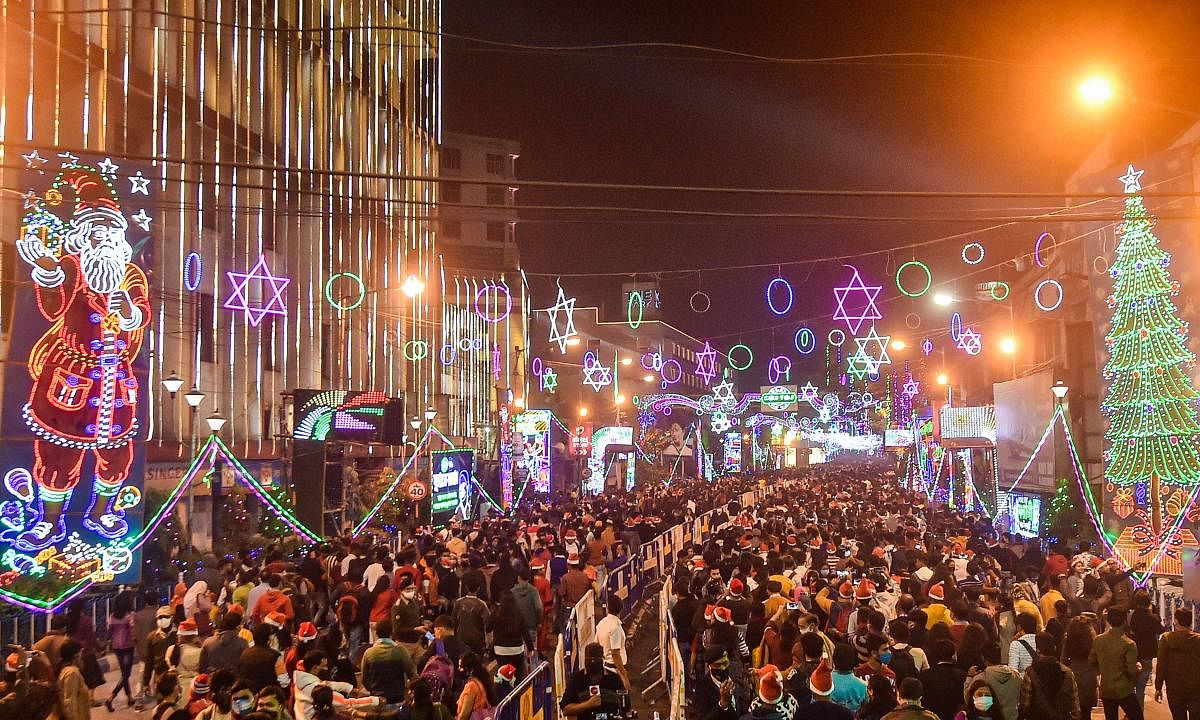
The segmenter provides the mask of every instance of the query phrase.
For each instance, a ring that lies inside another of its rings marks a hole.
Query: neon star
[[[577,335],[573,320],[573,315],[576,299],[574,298],[567,299],[563,290],[559,284],[556,304],[548,309],[550,328],[549,341],[558,344],[561,353],[565,354],[568,340]],[[561,311],[566,314],[564,329],[560,333],[558,325],[558,315]]]
[[[733,427],[727,412],[720,410],[713,411],[711,422],[711,428],[714,433],[722,433]]]
[[[867,336],[863,338],[854,338],[855,342],[858,347],[860,353],[872,359],[876,372],[880,366],[892,363],[887,352],[887,347],[890,342],[891,336],[879,336],[873,323]],[[878,346],[878,354],[873,353],[867,348],[872,342]]]
[[[817,398],[818,392],[818,388],[809,382],[799,388],[799,395],[801,400],[808,400]]]
[[[23,203],[23,209],[28,209],[36,207],[38,202],[41,198],[31,189],[22,195]]]
[[[554,393],[557,387],[558,383],[557,373],[551,368],[547,368],[540,377],[542,390],[545,392]]]
[[[1139,170],[1135,171],[1133,165],[1129,164],[1125,175],[1118,178],[1124,185],[1124,193],[1134,193],[1141,190],[1140,178],[1146,170]]]
[[[878,373],[878,364],[877,360],[866,353],[864,349],[860,347],[855,354],[848,358],[848,366],[847,373],[862,381],[866,376]]]
[[[112,162],[110,158],[105,158],[105,160],[97,164],[97,168],[105,175],[115,175],[120,167]]]
[[[713,396],[716,406],[723,407],[729,405],[736,405],[737,402],[733,394],[733,390],[734,384],[727,379],[713,387]]]
[[[968,326],[962,331],[957,344],[958,347],[966,352],[970,355],[979,355],[982,349],[981,335]]]
[[[249,323],[253,326],[258,326],[267,315],[286,315],[287,311],[284,294],[291,281],[290,277],[274,276],[266,265],[265,256],[260,256],[257,263],[248,273],[226,272],[233,289],[224,304],[224,308],[244,312]],[[257,284],[255,295],[264,299],[261,303],[251,304],[250,300],[251,294],[250,285],[251,281]]]
[[[710,385],[712,381],[717,375],[716,362],[717,353],[707,340],[704,345],[701,351],[697,353],[697,364],[694,374],[703,381],[706,386]]]
[[[143,231],[149,231],[149,227],[152,221],[152,217],[145,212],[147,211],[143,208],[136,214],[130,217]]]
[[[63,160],[60,167],[66,168],[77,164],[80,158],[77,156],[69,152],[63,152],[56,155]]]
[[[148,190],[150,179],[143,176],[141,171],[139,171],[133,176],[128,178],[131,184],[131,194],[138,194],[149,195]]]
[[[27,169],[33,169],[41,173],[45,172],[40,167],[48,162],[48,160],[41,157],[36,149],[31,152],[20,156],[27,162]]]
[[[853,275],[849,282],[844,286],[834,288],[834,292],[837,306],[833,319],[845,321],[851,333],[857,334],[862,324],[868,320],[875,320],[883,317],[877,306],[876,300],[882,290],[882,286],[866,286],[857,268],[847,265],[853,271]],[[857,296],[861,295],[861,302],[853,303],[851,307],[847,308],[847,300],[853,295]]]
[[[584,376],[583,383],[593,388],[595,392],[600,392],[602,388],[606,387],[612,383],[612,371],[607,367],[599,362],[594,353],[589,351],[584,355],[583,372]]]
[[[910,379],[904,384],[902,393],[906,396],[910,397],[914,397],[919,394],[920,382]]]

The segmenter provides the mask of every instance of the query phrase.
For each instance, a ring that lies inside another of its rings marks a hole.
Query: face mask
[[[994,700],[992,696],[980,696],[974,698],[973,703],[975,708],[983,712],[987,712],[993,706]]]
[[[158,627],[162,629],[168,629],[171,625],[171,618],[158,618],[156,622]]]
[[[887,652],[885,653],[881,653],[879,657],[880,662],[885,665],[889,663],[892,658],[892,652]]]
[[[234,700],[232,705],[234,713],[241,715],[249,713],[253,705],[252,699],[243,697]]]

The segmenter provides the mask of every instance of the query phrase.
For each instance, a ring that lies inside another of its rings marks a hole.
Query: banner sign
[[[470,483],[475,471],[475,451],[471,449],[432,451],[431,498],[431,510],[432,524],[436,527],[445,526],[456,513],[465,519],[469,514]]]

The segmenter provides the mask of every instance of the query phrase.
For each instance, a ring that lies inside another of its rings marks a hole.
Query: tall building
[[[516,269],[519,265],[519,255],[516,242],[516,162],[520,154],[520,144],[511,140],[448,132],[443,135],[440,151],[440,184],[439,213],[440,227],[439,246],[448,267],[467,270]],[[465,182],[466,179],[485,179],[487,184]]]

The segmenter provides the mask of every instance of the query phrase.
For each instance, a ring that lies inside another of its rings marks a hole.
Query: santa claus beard
[[[126,265],[130,256],[128,244],[120,241],[108,241],[94,247],[85,247],[79,252],[80,266],[85,282],[94,291],[101,294],[107,294],[119,289],[126,273]]]

